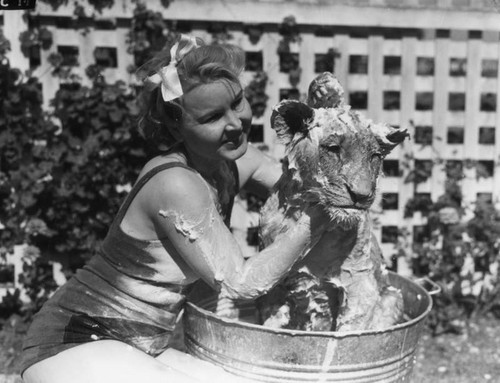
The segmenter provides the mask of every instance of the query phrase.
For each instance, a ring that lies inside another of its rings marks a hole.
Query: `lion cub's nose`
[[[366,203],[372,195],[372,188],[370,183],[366,182],[359,182],[355,185],[346,185],[346,188],[350,196],[350,197],[354,204],[359,203],[359,204]]]

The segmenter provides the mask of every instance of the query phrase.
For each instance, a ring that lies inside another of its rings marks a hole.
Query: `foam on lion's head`
[[[347,227],[355,222],[359,212],[367,210],[372,204],[375,198],[378,178],[381,172],[383,158],[408,136],[407,129],[399,129],[383,123],[375,123],[361,114],[355,111],[345,102],[343,89],[331,73],[325,72],[311,83],[307,103],[293,100],[285,100],[276,105],[271,116],[271,125],[286,148],[286,157],[284,161],[284,173],[294,181],[298,200],[322,204],[336,221],[345,221]],[[320,92],[321,86],[329,92],[325,95]]]

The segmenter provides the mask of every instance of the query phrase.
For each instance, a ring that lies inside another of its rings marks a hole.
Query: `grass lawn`
[[[18,356],[20,352],[22,343],[22,338],[28,325],[23,322],[20,317],[12,316],[4,325],[0,332],[0,383],[17,383],[22,381],[14,374],[19,373],[19,360]]]
[[[462,335],[445,334],[434,338],[426,332],[420,340],[417,361],[414,370],[413,383],[455,383],[500,382],[500,320],[489,318],[479,318],[470,322],[466,331]],[[13,376],[5,376],[18,373],[18,356],[21,345],[21,338],[27,326],[14,316],[4,327],[0,334],[0,383],[19,383],[20,379]]]
[[[447,334],[432,338],[426,333],[421,340],[416,364],[414,368],[414,383],[453,383],[500,382],[500,320],[492,318],[479,318],[470,322],[466,331],[460,335]]]

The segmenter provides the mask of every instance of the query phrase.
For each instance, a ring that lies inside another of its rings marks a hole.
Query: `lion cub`
[[[257,302],[262,322],[265,326],[315,331],[341,331],[382,329],[403,321],[403,299],[400,291],[390,286],[379,246],[372,233],[369,208],[373,204],[384,157],[408,136],[407,131],[371,121],[354,111],[344,102],[342,87],[331,73],[323,73],[310,84],[308,103],[286,100],[276,105],[270,122],[286,148],[282,176],[276,185],[274,194],[268,199],[261,212],[260,235],[263,248],[270,245],[282,227],[293,224],[308,204],[318,204],[328,212],[332,221],[332,229],[326,233],[308,255],[298,263],[287,277]]]

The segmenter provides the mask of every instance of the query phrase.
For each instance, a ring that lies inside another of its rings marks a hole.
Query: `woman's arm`
[[[249,143],[247,151],[243,156],[236,161],[239,174],[240,187],[243,187],[250,192],[262,198],[267,198],[275,184],[281,176],[282,172],[282,167],[280,162],[274,158],[266,154],[254,146]]]
[[[142,200],[146,203],[159,238],[168,237],[179,254],[196,273],[215,289],[220,290],[222,295],[235,299],[241,298],[250,299],[262,295],[279,281],[298,259],[304,256],[319,239],[327,219],[325,214],[314,208],[297,218],[291,218],[271,246],[245,260],[237,242],[230,231],[225,225],[216,208],[208,184],[197,174],[178,167],[162,173],[154,183],[154,192],[150,192]]]

